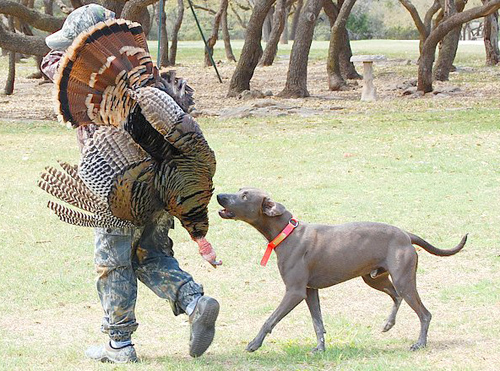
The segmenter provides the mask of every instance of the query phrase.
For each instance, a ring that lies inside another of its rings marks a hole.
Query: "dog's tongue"
[[[201,256],[213,266],[215,267],[222,264],[221,260],[217,261],[216,258],[216,253],[211,244],[207,241],[205,237],[201,237],[203,238],[194,239],[194,241],[198,244],[199,248],[199,252]]]

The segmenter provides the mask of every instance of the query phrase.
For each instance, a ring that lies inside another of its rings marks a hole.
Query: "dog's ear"
[[[269,197],[265,197],[263,201],[262,208],[263,213],[268,216],[272,217],[281,215],[285,212],[285,208],[282,204],[272,201]]]

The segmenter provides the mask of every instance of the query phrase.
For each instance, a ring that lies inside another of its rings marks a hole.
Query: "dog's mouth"
[[[235,214],[232,212],[224,208],[224,209],[219,210],[219,215],[224,219],[233,219],[235,218]]]

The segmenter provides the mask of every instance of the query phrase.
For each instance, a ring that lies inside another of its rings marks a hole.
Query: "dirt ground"
[[[326,66],[324,61],[310,63],[308,75],[308,87],[311,97],[304,99],[284,99],[275,97],[284,87],[288,66],[288,60],[280,59],[271,67],[258,67],[251,82],[251,88],[264,92],[272,92],[273,96],[267,96],[263,99],[253,99],[249,100],[226,97],[230,80],[235,67],[234,63],[221,63],[218,67],[224,83],[219,83],[213,69],[202,67],[200,63],[176,66],[177,75],[186,78],[195,91],[196,108],[200,116],[219,116],[229,108],[279,105],[284,115],[288,109],[296,109],[288,113],[298,113],[303,115],[337,113],[341,111],[362,111],[377,108],[390,108],[395,101],[413,101],[414,95],[403,95],[403,86],[409,81],[416,82],[417,68],[414,61],[399,59],[391,59],[375,64],[375,83],[379,100],[375,105],[360,104],[362,81],[350,80],[345,90],[336,92],[329,91],[326,78]],[[14,94],[10,96],[0,95],[0,116],[4,119],[55,120],[56,116],[53,109],[53,84],[40,84],[40,80],[17,77]],[[498,96],[498,88],[491,77],[499,75],[495,68],[485,68],[479,69],[463,68],[452,74],[449,82],[434,84],[435,92],[426,95],[423,99],[428,100],[437,98],[443,101],[469,105],[476,101]],[[6,83],[3,75],[0,79],[0,87]],[[261,111],[260,115],[266,115],[267,110]],[[358,65],[358,72],[363,69]],[[269,115],[273,114],[270,109]]]

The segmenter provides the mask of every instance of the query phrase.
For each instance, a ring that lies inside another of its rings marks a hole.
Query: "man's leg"
[[[175,316],[185,312],[189,315],[191,326],[190,355],[194,357],[202,355],[212,342],[215,332],[215,323],[219,310],[219,305],[216,300],[204,295],[202,285],[196,283],[190,274],[180,268],[178,262],[173,256],[172,241],[168,236],[168,228],[160,222],[155,225],[146,226],[137,245],[135,254],[133,258],[133,264],[137,277],[157,295],[169,301]]]
[[[138,360],[131,341],[131,336],[138,326],[134,312],[137,295],[137,280],[131,263],[132,243],[132,229],[107,229],[95,228],[95,262],[98,275],[97,282],[97,289],[104,312],[104,316],[101,330],[109,335],[110,340],[108,344],[89,348],[86,353],[90,358],[102,361],[109,361],[118,363],[133,362]]]

